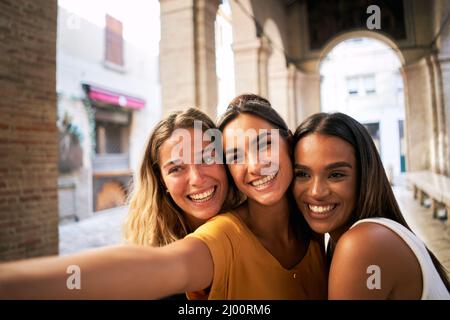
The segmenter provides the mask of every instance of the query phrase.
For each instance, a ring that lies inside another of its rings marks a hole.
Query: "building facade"
[[[139,164],[141,154],[150,131],[160,116],[161,109],[158,73],[158,58],[126,41],[123,36],[123,27],[122,22],[109,15],[105,15],[105,27],[99,26],[59,6],[58,13],[57,61],[57,82],[59,145],[60,150],[58,188],[60,221],[71,221],[89,217],[95,212],[125,204],[133,173]]]

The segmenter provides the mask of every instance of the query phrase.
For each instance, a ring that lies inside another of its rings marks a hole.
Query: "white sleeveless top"
[[[361,223],[370,222],[377,223],[385,226],[393,231],[404,240],[414,253],[421,267],[423,283],[422,284],[422,291],[421,300],[450,300],[450,295],[439,275],[423,242],[418,237],[405,227],[397,222],[386,218],[369,218],[367,219],[360,220],[353,224],[351,228],[352,228]]]

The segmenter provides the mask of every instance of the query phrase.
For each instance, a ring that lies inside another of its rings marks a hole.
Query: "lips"
[[[188,195],[187,197],[192,201],[196,203],[203,203],[208,201],[212,199],[214,196],[217,190],[217,186],[213,186],[213,187],[207,189],[201,192],[193,193]]]
[[[266,187],[271,184],[272,181],[277,177],[278,173],[278,172],[272,174],[256,180],[251,181],[250,184],[251,185],[254,187],[258,188],[256,189],[261,189]]]
[[[326,204],[320,205],[308,203],[306,203],[305,205],[308,214],[311,218],[320,220],[329,218],[331,216],[336,212],[336,208],[340,205],[336,203],[332,204]]]
[[[336,204],[326,205],[320,205],[322,206],[309,204],[308,205],[309,210],[315,213],[327,213],[332,210],[336,207]]]

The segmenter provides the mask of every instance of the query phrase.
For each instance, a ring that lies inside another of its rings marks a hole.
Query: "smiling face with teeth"
[[[228,123],[223,130],[223,136],[226,158],[232,176],[237,188],[251,200],[255,201],[262,205],[267,206],[275,205],[284,197],[289,186],[292,180],[292,164],[289,156],[288,145],[284,138],[278,135],[272,135],[270,129],[277,129],[271,124],[258,116],[247,113],[242,113]],[[241,131],[247,132],[254,130],[258,133],[262,133],[252,138],[246,139],[242,145],[233,143],[238,137],[236,133]],[[264,159],[259,158],[262,147],[269,157]],[[278,153],[275,158],[271,153],[277,148],[273,148],[276,142],[278,145]],[[230,163],[232,159],[236,160],[234,164]],[[257,144],[257,148],[250,147]]]
[[[295,177],[293,191],[298,206],[311,228],[318,233],[329,233],[333,239],[337,239],[347,229],[354,209],[356,198],[356,179],[357,175],[355,154],[352,146],[342,139],[332,136],[313,133],[300,139],[295,148]]]
[[[172,158],[174,148],[179,148],[180,144],[180,137],[172,135],[161,146],[159,150],[159,162],[163,181],[172,199],[180,208],[186,216],[192,228],[194,229],[215,215],[219,212],[225,200],[228,190],[228,182],[224,165],[216,163],[211,159],[205,159],[210,160],[200,164],[188,163],[183,163],[181,158]],[[186,129],[190,132],[191,154],[190,159],[195,159],[195,152],[198,152],[195,147],[194,135],[196,129]],[[199,152],[204,152],[209,143],[208,141],[203,141],[202,150]],[[179,155],[183,155],[183,150],[181,147]]]

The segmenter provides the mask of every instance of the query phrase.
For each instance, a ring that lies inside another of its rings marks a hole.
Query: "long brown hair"
[[[364,126],[351,117],[342,113],[317,113],[306,119],[295,131],[293,140],[294,146],[304,137],[310,134],[317,133],[325,135],[338,137],[353,146],[357,165],[357,192],[355,206],[349,226],[355,222],[366,218],[381,217],[387,218],[397,222],[404,226],[412,232],[401,212],[386,174],[381,160],[372,138]],[[450,285],[447,274],[445,269],[432,252],[427,248],[434,265],[448,290],[450,290]]]
[[[279,130],[279,135],[285,139],[288,145],[288,150],[292,161],[292,134],[284,120],[272,106],[268,100],[260,96],[253,94],[241,94],[233,99],[230,103],[224,114],[217,120],[217,127],[222,131],[224,130],[225,126],[241,114],[250,114],[258,117],[272,124],[275,128]],[[290,214],[290,223],[293,227],[297,236],[303,239],[309,239],[312,235],[316,235],[311,229],[297,207],[290,187],[286,194],[288,199]]]
[[[177,128],[194,128],[194,121],[201,121],[203,131],[216,128],[214,122],[204,113],[196,108],[188,108],[187,110],[174,112],[158,123],[151,134],[138,173],[135,177],[129,200],[129,210],[124,228],[124,235],[127,242],[141,245],[162,246],[182,238],[189,233],[193,231],[182,211],[167,192],[162,178],[159,160],[159,148],[172,134]],[[238,191],[230,185],[227,197],[222,208],[222,212],[236,206],[240,199]],[[225,166],[229,183],[233,180]]]

